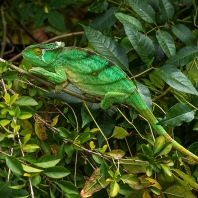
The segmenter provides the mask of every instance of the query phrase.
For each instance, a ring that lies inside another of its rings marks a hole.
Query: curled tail
[[[166,132],[162,126],[158,124],[158,122],[156,118],[149,109],[137,91],[137,89],[132,95],[131,93],[130,99],[130,103],[129,105],[133,107],[136,110],[145,118],[146,118],[155,131],[160,135],[163,135],[168,142],[172,142],[173,147],[177,150],[185,155],[192,157],[197,163],[198,161],[198,156],[192,153],[181,145],[176,141],[170,137],[168,133]]]

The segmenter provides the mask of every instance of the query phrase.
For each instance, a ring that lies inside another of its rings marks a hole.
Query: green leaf
[[[66,138],[71,138],[71,132],[69,132],[66,128],[62,127],[58,127],[57,130],[57,131],[61,137]]]
[[[182,24],[178,24],[174,26],[173,25],[171,29],[172,31],[175,35],[177,37],[184,43],[187,45],[195,45],[196,41],[195,42],[195,37],[192,33],[190,29],[186,26]]]
[[[1,126],[5,126],[9,124],[11,121],[12,120],[2,119],[4,120],[0,120],[0,124]]]
[[[144,144],[141,145],[143,153],[148,157],[153,157],[153,153],[152,149]]]
[[[120,163],[124,166],[125,169],[129,171],[133,171],[133,173],[139,173],[144,172],[145,174],[146,168],[149,164],[148,162],[147,162],[134,159],[130,159],[124,160],[125,159],[120,159]]]
[[[127,0],[127,1],[132,9],[138,14],[141,18],[149,23],[155,23],[155,11],[153,9],[146,0],[140,0],[142,1],[136,0]]]
[[[7,104],[11,103],[10,102],[10,98],[11,100],[10,94],[6,92],[4,95],[4,99]]]
[[[149,74],[149,78],[151,82],[151,86],[150,84],[151,87],[152,85],[162,90],[164,89],[165,85],[164,79],[163,81],[158,74],[157,75],[156,71],[154,71]],[[151,105],[152,108],[152,100],[150,105]],[[149,86],[149,85],[148,83],[147,86]]]
[[[159,195],[160,195],[160,191],[157,187],[153,186],[152,186],[149,188],[154,194]]]
[[[20,94],[16,94],[12,95],[12,97],[10,99],[10,105],[12,105],[17,99],[19,95]]]
[[[68,195],[72,194],[77,195],[79,194],[78,190],[75,185],[71,182],[69,181],[63,181],[65,180],[61,181],[53,182],[55,183],[59,186],[57,187],[61,187],[59,188],[64,191],[67,196],[68,193]]]
[[[88,12],[89,11],[96,13],[100,13],[106,10],[108,6],[108,2],[105,0],[96,0],[95,2],[91,4],[92,5],[88,8]]]
[[[172,175],[172,173],[169,166],[165,164],[160,164],[160,165],[162,168],[165,174],[166,174],[171,177]]]
[[[166,142],[161,150],[158,154],[157,156],[160,156],[168,154],[171,150],[172,148],[172,143],[170,142]]]
[[[110,183],[110,195],[111,197],[115,197],[118,193],[120,189],[119,184],[115,181],[114,181]]]
[[[80,134],[78,138],[80,144],[82,144],[88,141],[89,140],[90,140],[96,135],[93,133],[89,132],[85,132],[81,134]]]
[[[195,194],[194,196],[193,193],[189,190],[188,190],[185,188],[181,186],[174,186],[176,185],[172,186],[168,188],[164,191],[164,194],[169,198],[196,198]]]
[[[147,66],[150,66],[153,60],[154,55],[155,51],[154,45],[151,39],[148,37],[137,31],[133,26],[126,23],[125,22],[124,27],[125,31],[133,47],[136,51],[142,60],[142,61],[146,63]]]
[[[158,153],[163,147],[165,143],[165,139],[164,136],[160,136],[156,138],[154,144],[153,148],[154,154]]]
[[[47,18],[47,13],[45,13],[44,8],[42,8],[38,10],[35,15],[34,20],[35,18],[34,22],[36,27],[38,27],[42,25],[44,20]]]
[[[192,152],[196,155],[198,155],[198,142],[195,142],[189,146],[188,149],[188,150]]]
[[[128,134],[126,130],[121,127],[115,126],[113,133],[111,137],[118,139],[124,139],[127,135],[128,137]]]
[[[156,34],[156,38],[157,38],[159,44],[164,52],[167,56],[169,58],[174,55],[175,55],[176,51],[176,49],[173,38],[172,37],[168,32],[160,30],[157,30]]]
[[[22,164],[23,170],[28,173],[38,173],[44,171],[42,169],[38,169],[30,166],[25,166],[27,165]]]
[[[17,175],[22,175],[23,173],[23,169],[21,164],[16,157],[10,156],[6,156],[6,164],[8,167],[9,168],[10,168],[13,173]]]
[[[93,120],[86,108],[85,105],[82,105],[81,110],[82,123],[82,127],[83,127],[90,122],[93,121]],[[98,104],[89,102],[86,102],[87,105],[93,117],[96,118],[100,112],[101,110]]]
[[[8,71],[6,72],[1,75],[1,79],[3,79],[7,81],[12,81],[16,79],[17,79],[18,75],[16,71]]]
[[[35,175],[31,177],[32,184],[33,186],[37,186],[41,183],[42,179],[40,175]]]
[[[35,106],[39,104],[32,98],[28,96],[22,96],[18,98],[18,100],[14,102],[14,105],[21,106]]]
[[[57,1],[52,0],[50,1],[49,2],[49,7],[55,9],[59,8],[63,8],[71,4],[75,4],[77,2],[74,0],[55,0]]]
[[[152,101],[150,92],[148,88],[143,84],[137,81],[136,82],[138,93],[139,93],[141,97],[144,101],[152,113]]]
[[[135,176],[131,174],[123,174],[125,175],[121,175],[120,179],[125,183],[127,183],[131,188],[136,189],[141,189],[143,187],[139,179]]]
[[[168,1],[170,0],[160,0],[159,3],[159,9],[161,13],[165,20],[167,20],[173,17],[174,13],[174,8],[170,2]]]
[[[0,193],[1,197],[6,198],[14,197],[13,196],[12,189],[10,187],[11,183],[7,181],[6,182],[0,181]]]
[[[66,154],[67,154],[69,158],[72,157],[73,154],[75,150],[74,151],[74,147],[73,144],[72,144],[68,142],[64,145],[64,150]]]
[[[170,108],[167,112],[164,118],[158,122],[162,125],[169,126],[180,126],[184,120],[186,122],[191,122],[194,118],[195,112],[194,108],[185,103],[177,103],[177,104]]]
[[[149,178],[152,174],[154,172],[152,171],[152,167],[150,165],[146,167],[146,174]]]
[[[18,118],[24,120],[22,119],[27,119],[33,116],[32,115],[32,114],[28,112],[21,112],[21,113],[18,117]]]
[[[175,55],[170,57],[165,63],[165,65],[175,65],[173,66],[177,67],[183,66],[190,62],[194,59],[198,57],[198,47],[194,46],[187,46],[178,51]]]
[[[53,167],[49,168],[42,172],[45,176],[46,175],[51,178],[56,178],[54,179],[62,178],[70,174],[70,171],[64,167],[60,166],[55,166],[57,167]]]
[[[114,149],[116,150],[112,150],[106,153],[107,154],[111,156],[111,157],[115,159],[119,159],[123,157],[125,154],[125,152],[123,150],[119,149]]]
[[[88,25],[92,28],[101,32],[107,29],[111,28],[112,24],[113,26],[117,20],[116,21],[115,12],[117,12],[119,9],[116,7],[111,7],[111,8],[107,10],[102,14],[100,15],[92,21],[92,22]]]
[[[194,87],[191,82],[180,70],[176,68],[171,65],[165,65],[160,68],[156,70],[156,73],[169,85],[175,89],[180,91],[183,92],[192,94],[197,95],[198,95],[198,93]]]
[[[32,3],[26,3],[23,7],[21,11],[20,12],[21,18],[21,22],[24,22],[25,19],[29,17],[28,16],[32,13],[34,6],[34,4]]]
[[[59,163],[60,159],[57,159],[57,157],[52,155],[44,155],[38,159],[36,164],[35,162],[34,165],[39,167],[46,168],[52,167]]]
[[[129,23],[127,24],[132,25],[139,31],[144,31],[144,29],[141,23],[135,18],[131,16],[121,13],[115,13],[116,18],[122,23],[124,24]]]
[[[104,36],[103,34],[87,26],[82,25],[89,41],[92,45],[99,53],[103,55],[108,59],[110,60],[118,66],[124,69],[128,68],[128,59],[125,50],[117,43],[112,39],[109,37]]]
[[[60,13],[54,10],[53,10],[49,12],[48,15],[48,20],[51,25],[59,30],[64,31],[62,32],[66,31],[65,21],[64,20],[64,16]]]
[[[184,181],[190,185],[193,189],[198,190],[198,185],[194,179],[193,178],[193,177],[186,174],[180,170],[178,169],[170,169],[173,171],[177,173]]]
[[[99,156],[94,154],[92,154],[92,156],[95,162],[99,164],[102,164],[103,163],[103,159]]]

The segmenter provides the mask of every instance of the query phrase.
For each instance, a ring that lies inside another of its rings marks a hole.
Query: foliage
[[[22,60],[20,66],[16,67],[9,62],[0,62],[1,81],[0,122],[0,195],[5,198],[10,197],[66,197],[70,198],[87,197],[137,197],[165,197],[169,198],[184,197],[196,197],[198,189],[198,170],[194,160],[173,150],[171,142],[165,142],[164,136],[159,136],[150,128],[149,124],[132,109],[120,104],[106,111],[99,109],[98,100],[82,94],[82,92],[71,85],[63,92],[55,94],[52,85],[27,73],[31,66],[27,61]],[[34,42],[43,42],[48,38],[64,41],[68,45],[75,45],[88,48],[101,54],[121,67],[136,84],[142,97],[169,134],[176,140],[198,156],[198,127],[196,114],[198,106],[198,78],[197,59],[198,55],[197,40],[198,36],[197,21],[197,3],[193,0],[103,0],[52,0],[38,1],[13,0],[1,2],[1,57],[17,61],[11,50],[12,46],[18,54],[20,46],[15,44],[28,45]],[[80,32],[83,28],[86,34]]]

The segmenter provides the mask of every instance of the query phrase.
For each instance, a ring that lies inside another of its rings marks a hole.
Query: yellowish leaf
[[[44,140],[48,139],[47,138],[46,128],[43,123],[40,123],[42,122],[36,119],[35,120],[35,125],[34,123],[35,131],[35,132],[39,139]]]
[[[119,159],[123,157],[125,154],[126,153],[122,150],[118,149],[114,150],[113,150],[105,154],[112,156],[111,157],[115,159]]]
[[[32,175],[28,173],[24,173],[23,176],[28,177],[30,177]]]
[[[154,179],[150,178],[144,178],[147,180],[151,183],[152,183],[152,186],[154,186],[159,189],[162,189],[161,185]]]
[[[91,149],[91,150],[95,149],[95,145],[93,141],[92,140],[89,144],[89,145]]]
[[[59,115],[57,115],[53,120],[51,124],[49,125],[53,127],[54,126],[57,124]]]

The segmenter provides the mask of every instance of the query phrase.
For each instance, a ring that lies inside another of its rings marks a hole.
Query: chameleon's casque
[[[27,47],[22,53],[24,58],[35,66],[29,71],[59,86],[66,83],[67,79],[78,88],[85,92],[94,96],[99,96],[103,99],[100,105],[102,109],[107,109],[116,103],[123,103],[133,107],[143,116],[148,120],[151,125],[160,135],[164,135],[167,141],[171,141],[174,147],[179,151],[194,158],[198,162],[198,157],[187,150],[170,137],[166,132],[162,126],[158,125],[158,121],[150,111],[138,92],[134,84],[127,76],[124,72],[113,63],[97,53],[85,49],[74,47],[64,47],[64,42],[57,42],[49,44],[38,44]]]

